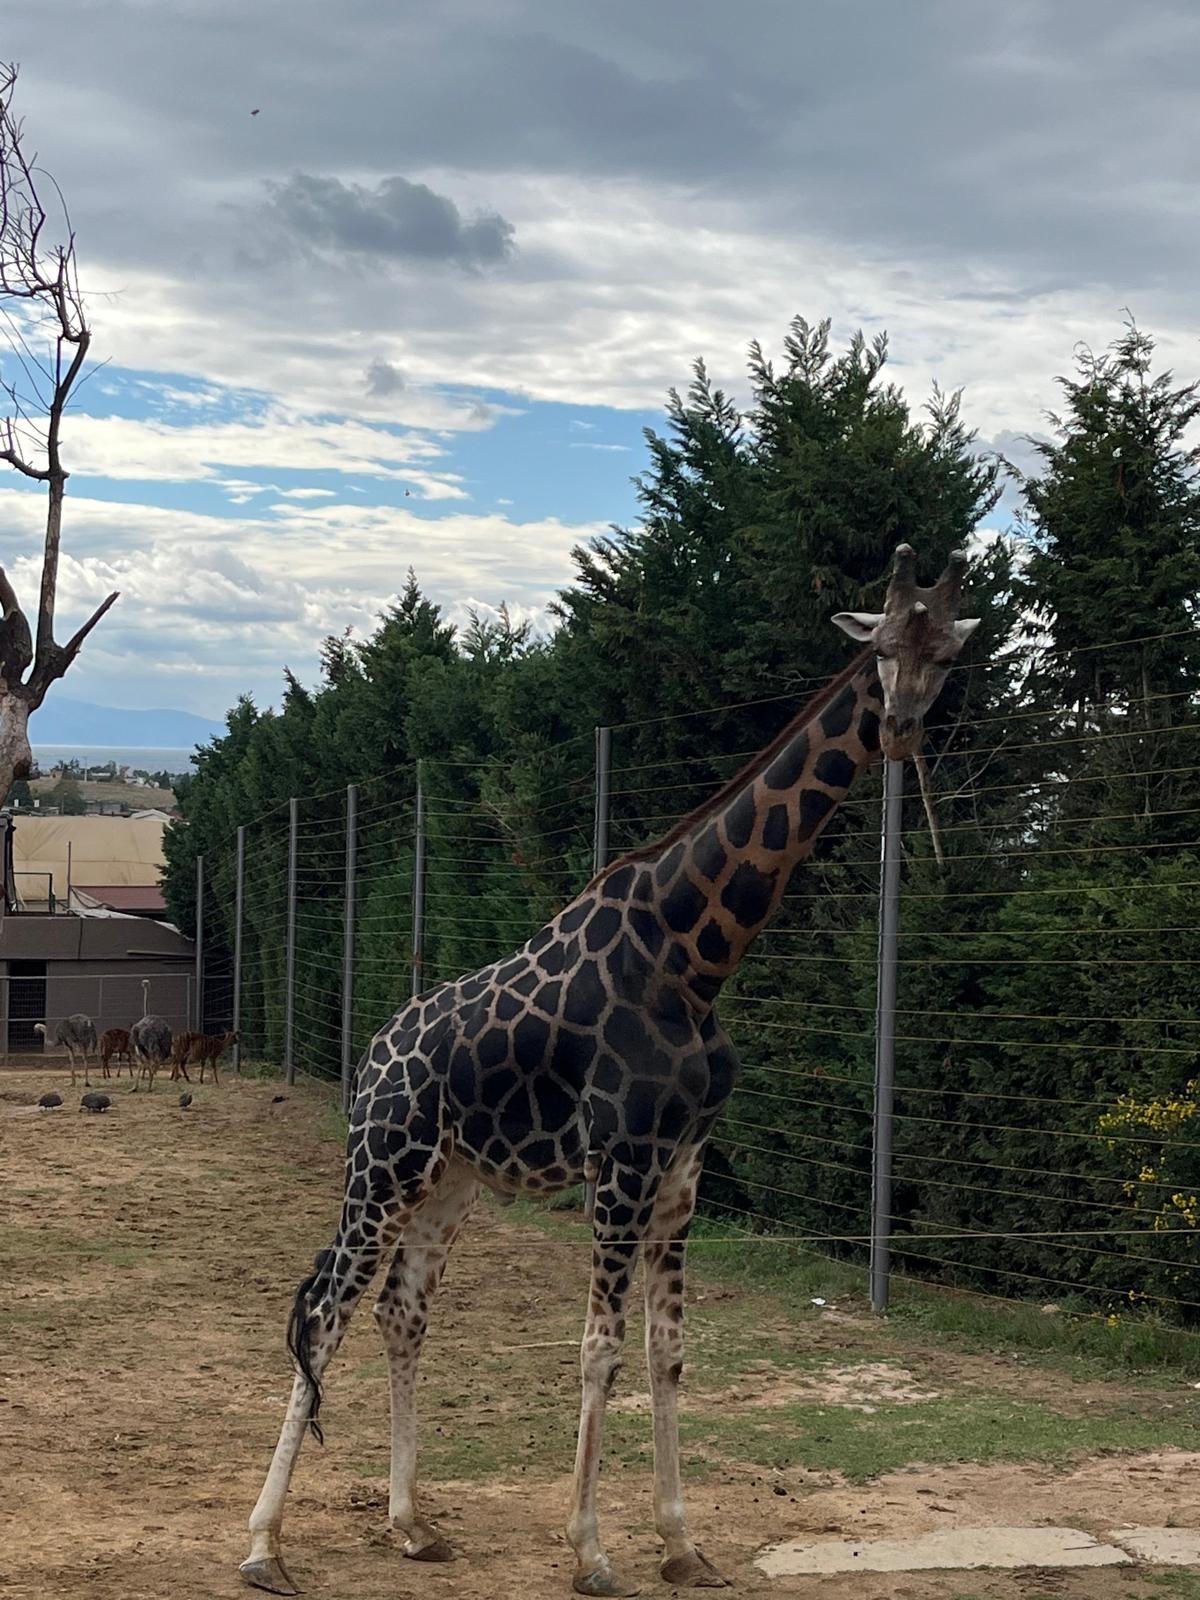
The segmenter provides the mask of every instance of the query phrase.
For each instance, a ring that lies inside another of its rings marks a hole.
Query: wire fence
[[[1194,908],[1200,881],[1200,725],[1192,695],[1163,694],[1083,723],[1074,711],[1047,731],[1025,712],[932,730],[927,791],[884,799],[883,766],[864,773],[720,998],[719,1011],[743,1061],[740,1079],[708,1153],[701,1207],[757,1243],[773,1242],[871,1266],[874,1302],[885,1305],[890,1271],[990,1295],[1191,1324],[1200,1310],[1195,1244],[1200,1233],[1200,1016],[1195,1009],[1200,940]],[[361,1051],[408,995],[472,971],[517,948],[584,886],[595,868],[654,838],[723,785],[760,745],[728,735],[749,706],[766,736],[796,709],[795,699],[777,697],[708,710],[699,731],[685,717],[633,721],[506,767],[440,762],[277,808],[202,861],[205,1017],[239,1029],[242,1051],[341,1086],[344,1104]],[[893,932],[881,939],[881,856],[897,880]],[[734,748],[703,747],[714,726]]]

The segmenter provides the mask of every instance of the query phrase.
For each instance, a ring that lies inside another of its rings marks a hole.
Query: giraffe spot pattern
[[[762,855],[780,855],[811,838],[835,807],[831,795],[800,786],[810,763],[814,782],[838,791],[848,787],[862,753],[878,749],[878,685],[840,694],[807,729],[798,730],[740,794],[654,858],[618,864],[510,957],[423,994],[400,1009],[369,1045],[360,1073],[347,1150],[347,1202],[354,1205],[341,1242],[378,1237],[396,1215],[398,1198],[425,1193],[453,1159],[495,1186],[543,1191],[578,1181],[586,1168],[597,1173],[597,1217],[634,1239],[649,1220],[658,1178],[682,1146],[701,1147],[733,1086],[737,1060],[711,1009],[723,976],[695,970],[696,958],[717,969],[735,960],[735,929],[755,930],[769,911],[779,884],[779,869],[764,870]],[[607,1299],[628,1276],[631,1257],[609,1244],[602,1261],[611,1280],[599,1290]],[[655,1271],[681,1272],[682,1252],[664,1251]],[[851,749],[831,747],[849,733]]]
[[[722,904],[729,910],[740,925],[747,928],[755,927],[764,920],[770,908],[777,872],[764,873],[748,862],[742,862],[728,881],[721,895]]]
[[[821,753],[814,766],[813,774],[816,779],[834,789],[849,789],[856,772],[855,764],[843,750],[830,749]]]
[[[765,775],[766,786],[773,790],[785,790],[793,788],[800,780],[807,762],[809,751],[809,739],[802,731],[788,743],[767,769]]]
[[[805,840],[810,839],[835,807],[835,802],[831,797],[820,791],[807,789],[800,796],[800,839]]]
[[[789,818],[788,807],[782,803],[771,806],[763,823],[761,839],[764,849],[776,852],[786,849],[789,837]]]

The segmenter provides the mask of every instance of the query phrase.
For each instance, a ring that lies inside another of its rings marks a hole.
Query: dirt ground
[[[200,1089],[186,1112],[169,1084],[131,1097],[122,1079],[107,1115],[82,1115],[63,1078],[44,1070],[0,1075],[0,1460],[0,1593],[16,1600],[206,1600],[238,1594],[246,1524],[275,1440],[290,1382],[282,1331],[294,1286],[331,1233],[339,1202],[340,1132],[318,1090],[249,1080]],[[702,1546],[744,1596],[788,1595],[823,1600],[1007,1600],[1040,1595],[1108,1600],[1200,1593],[1134,1569],[765,1579],[751,1562],[766,1543],[809,1536],[882,1537],[990,1523],[1065,1524],[1098,1534],[1137,1523],[1200,1526],[1200,1456],[1166,1444],[1131,1454],[1093,1454],[1056,1467],[1037,1462],[906,1464],[864,1483],[828,1466],[801,1465],[785,1448],[800,1405],[815,1428],[838,1407],[859,1426],[896,1426],[952,1387],[1057,1401],[1069,1379],[1014,1367],[1004,1355],[869,1349],[870,1324],[818,1311],[800,1323],[694,1271],[684,1436],[691,1517]],[[580,1244],[519,1221],[489,1201],[481,1205],[453,1255],[426,1347],[420,1403],[427,1504],[461,1557],[445,1568],[406,1563],[387,1528],[387,1374],[369,1312],[361,1309],[329,1378],[326,1447],[305,1446],[289,1500],[284,1550],[305,1592],[367,1600],[491,1600],[568,1594],[572,1556],[563,1536],[577,1399],[576,1338],[584,1310],[586,1254]],[[638,1324],[612,1415],[601,1509],[612,1558],[650,1593],[669,1593],[658,1577]],[[1107,1403],[1104,1384],[1081,1385],[1063,1416]],[[65,1110],[31,1115],[23,1109],[49,1086],[63,1089]],[[789,1361],[753,1360],[756,1333]],[[781,1414],[774,1444],[766,1433],[773,1407]],[[1197,1443],[1180,1418],[1178,1446]]]

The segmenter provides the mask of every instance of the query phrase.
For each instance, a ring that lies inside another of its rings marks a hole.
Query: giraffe
[[[389,1363],[392,1424],[389,1516],[412,1560],[441,1562],[454,1553],[416,1505],[415,1377],[429,1311],[451,1246],[482,1185],[502,1195],[556,1191],[585,1179],[595,1185],[591,1286],[581,1347],[582,1402],[568,1535],[576,1557],[573,1590],[598,1597],[637,1593],[607,1558],[600,1538],[596,1502],[605,1406],[620,1367],[632,1276],[642,1253],[655,1460],[654,1511],[664,1550],[660,1576],[678,1587],[723,1587],[726,1581],[692,1541],[681,1498],[676,1395],[682,1366],[685,1250],[707,1138],[733,1086],[737,1059],[713,1007],[719,991],[778,906],[794,866],[807,856],[859,772],[878,758],[904,759],[918,748],[926,714],[978,619],[956,619],[965,558],[957,553],[932,589],[917,587],[914,551],[899,546],[882,613],[840,613],[831,620],[864,648],[727,786],[658,841],[613,862],[519,951],[477,972],[417,995],[377,1033],[360,1063],[348,1135],[343,1204],[337,1236],[296,1291],[286,1340],[297,1369],[286,1415],[264,1486],[250,1518],[251,1550],[240,1570],[246,1582],[279,1594],[297,1593],[281,1558],[280,1537],[286,1489],[307,1428],[319,1439],[322,1378],[358,1302],[388,1254],[391,1258],[374,1311]]]

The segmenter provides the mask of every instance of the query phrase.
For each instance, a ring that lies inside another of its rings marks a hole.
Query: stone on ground
[[[792,1541],[767,1549],[756,1560],[755,1565],[768,1576],[826,1575],[860,1571],[879,1572],[990,1568],[1015,1569],[1030,1567],[1061,1568],[1130,1565],[1132,1556],[1114,1545],[1103,1544],[1085,1532],[1068,1528],[989,1527],[959,1529],[905,1538],[856,1541]]]

